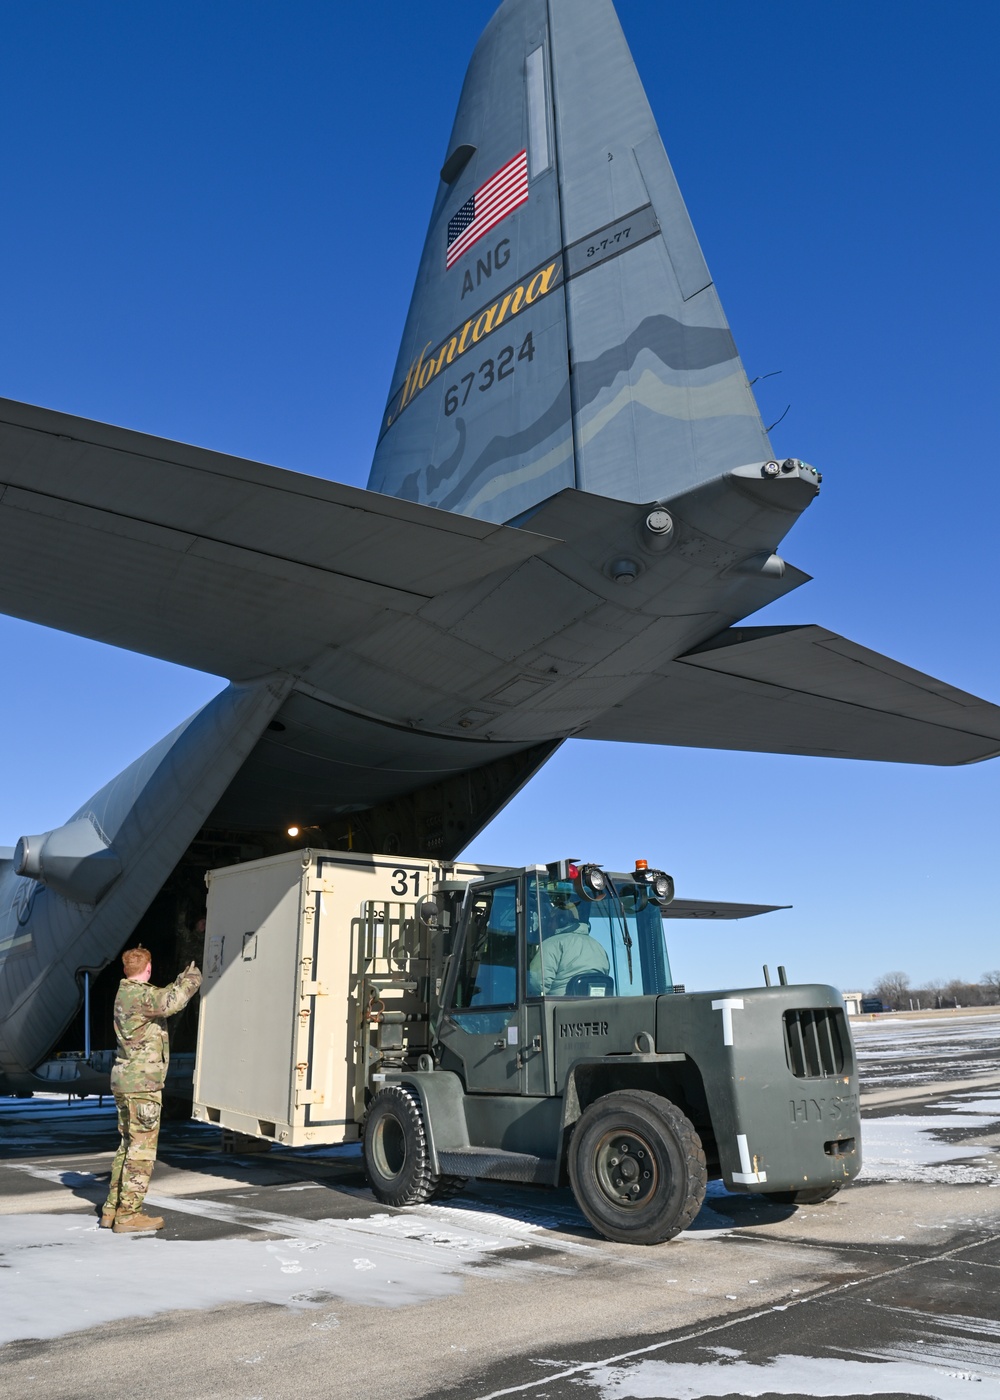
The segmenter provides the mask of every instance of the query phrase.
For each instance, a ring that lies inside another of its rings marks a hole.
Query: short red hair
[[[140,945],[126,950],[122,956],[125,977],[130,978],[142,973],[147,966],[151,964],[151,954],[147,949]]]

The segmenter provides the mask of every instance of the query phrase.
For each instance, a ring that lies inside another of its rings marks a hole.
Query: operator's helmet
[[[586,922],[581,916],[578,903],[572,897],[559,895],[552,898],[552,931],[559,933],[574,929]]]

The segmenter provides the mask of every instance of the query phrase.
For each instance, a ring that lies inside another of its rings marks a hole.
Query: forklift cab
[[[647,999],[673,990],[660,906],[672,896],[672,881],[658,872],[637,871],[632,875],[606,875],[596,867],[562,862],[492,875],[468,888],[443,987],[436,1033],[440,1068],[458,1072],[467,1093],[546,1096],[561,1092],[553,1041],[571,1039],[580,1034],[565,1027],[595,1027],[595,1049],[611,1050],[608,1014],[619,999]]]

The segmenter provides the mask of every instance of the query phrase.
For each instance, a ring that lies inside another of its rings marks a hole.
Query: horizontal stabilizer
[[[736,920],[785,909],[793,906],[776,906],[677,898],[662,909],[662,916],[667,919],[687,919]]]
[[[322,647],[335,647],[394,615],[415,613],[429,598],[469,585],[546,550],[551,542],[536,534],[502,527],[372,492],[0,398],[0,612],[236,680],[301,669]]]
[[[942,765],[964,764],[1000,755],[1000,708],[817,626],[732,628],[662,668],[634,694],[587,727],[579,736],[594,739]]]

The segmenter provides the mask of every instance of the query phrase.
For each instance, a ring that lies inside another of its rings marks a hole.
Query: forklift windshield
[[[553,997],[655,995],[673,990],[660,908],[648,898],[646,890],[627,879],[608,879],[608,893],[599,903],[582,898],[571,882],[556,881],[542,874],[529,874],[527,882],[527,995]]]

